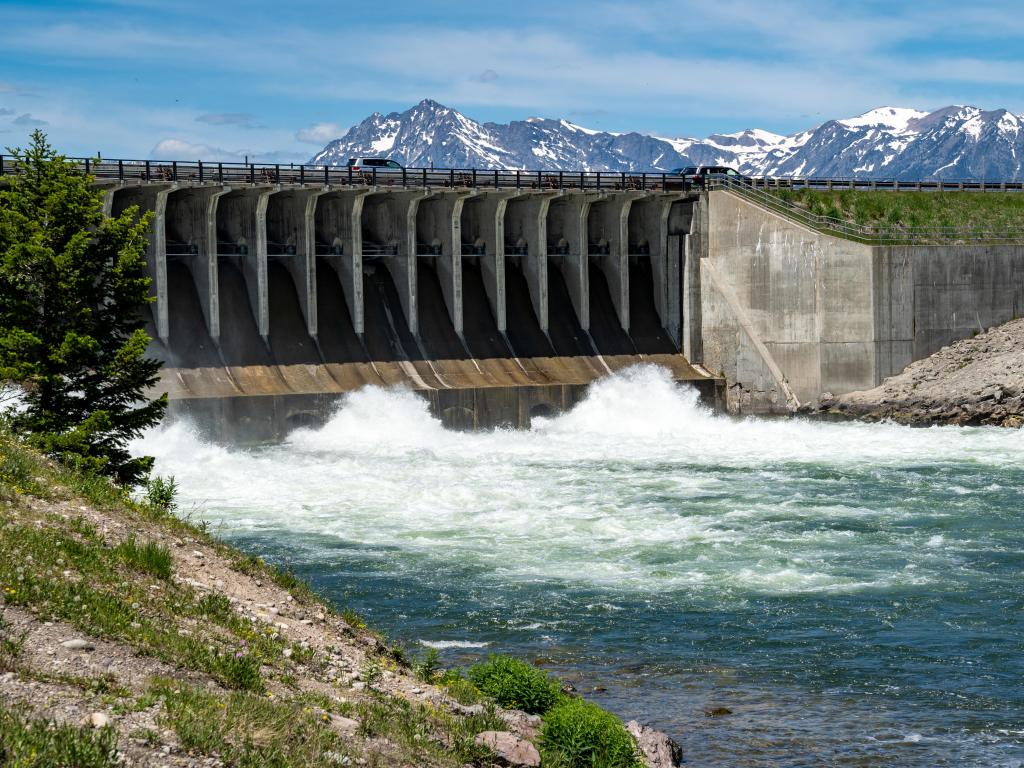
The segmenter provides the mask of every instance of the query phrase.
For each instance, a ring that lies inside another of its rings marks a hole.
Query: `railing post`
[[[472,171],[472,184],[475,189],[477,186],[477,172],[475,168],[473,168]]]
[[[641,188],[642,190],[646,190],[646,178],[647,174],[642,172],[641,177]]]
[[[559,170],[559,188],[560,190],[564,189],[563,171]]]
[[[146,159],[145,164],[145,181],[149,181],[151,176],[150,169],[150,161]]]
[[[454,173],[455,175],[454,169],[450,169],[449,172],[449,186],[450,188],[454,188],[454,182],[455,178]]]
[[[661,187],[662,191],[666,191],[667,189],[666,183],[667,179],[667,175],[663,171],[662,176],[662,183]]]
[[[521,173],[519,169],[517,169],[516,172],[516,189],[520,189],[521,187]]]
[[[542,173],[539,169],[536,173],[537,173],[537,187],[538,189],[542,188]]]
[[[580,189],[585,189],[585,172],[581,171],[580,174]]]
[[[601,187],[601,174],[599,170],[597,173],[596,171],[596,187],[599,191]]]
[[[377,187],[377,166],[372,166],[371,177],[372,186]]]
[[[427,189],[428,183],[427,174],[428,172],[426,168],[422,168],[422,187]]]
[[[172,180],[176,182],[178,180],[177,171],[177,165],[176,161],[172,161]]]
[[[87,156],[87,158],[85,158],[85,174],[88,175],[90,170],[90,160]]]
[[[404,166],[402,169],[402,184],[403,188],[407,187],[407,170]]]
[[[304,173],[304,168],[305,168],[304,164],[300,166],[300,185],[304,185],[305,184]]]
[[[4,158],[3,154],[0,154],[0,176],[2,176],[4,172]]]
[[[494,171],[494,188],[497,189],[499,185],[499,172],[496,168]]]
[[[124,181],[123,160],[118,160],[118,171],[119,181]],[[2,175],[2,157],[0,157],[0,175]]]
[[[203,183],[204,180],[203,165],[201,160],[198,161],[198,165],[199,183]]]
[[[622,172],[621,173],[621,188],[624,190],[626,187],[626,172],[624,171]]]
[[[275,164],[275,183],[279,184],[280,182],[280,168],[279,164]]]
[[[250,173],[249,174],[250,177],[249,180],[250,185],[255,183],[255,168],[254,163],[250,163],[249,168]]]

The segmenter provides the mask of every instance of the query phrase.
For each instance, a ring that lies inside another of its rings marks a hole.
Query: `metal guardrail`
[[[573,172],[544,170],[492,169],[365,168],[357,170],[347,166],[269,165],[218,162],[67,158],[77,169],[100,180],[268,185],[280,184],[422,188],[562,189],[672,191],[688,190],[693,186],[689,180],[674,174],[593,171]],[[0,155],[0,176],[19,172],[17,163],[11,155]]]
[[[720,181],[721,177],[692,178],[663,172],[647,173],[628,172],[497,169],[364,168],[358,171],[346,166],[329,166],[161,160],[66,158],[67,162],[99,180],[275,185],[279,184],[408,187],[536,189],[687,191],[706,188],[707,183]],[[932,179],[905,181],[892,179],[743,177],[742,182],[754,189],[791,189],[898,191],[962,191],[1013,192],[1024,191],[1024,181]],[[0,175],[18,173],[18,166],[13,156],[0,154]]]
[[[779,190],[801,188],[761,184],[762,180],[748,179],[736,179],[722,176],[709,179],[709,189],[724,189],[755,203],[759,206],[813,229],[866,244],[886,245],[897,244],[925,244],[976,243],[1007,244],[1024,243],[1024,227],[999,230],[974,229],[951,227],[934,227],[916,228],[891,225],[860,225],[846,220],[815,214],[775,194]]]
[[[811,213],[773,193],[785,190],[971,192],[1024,192],[1024,181],[926,179],[911,182],[892,179],[735,177],[716,175],[699,178],[663,173],[497,169],[372,168],[355,171],[352,167],[183,161],[165,161],[87,158],[65,158],[68,163],[99,180],[267,185],[362,186],[416,188],[462,188],[689,192],[708,189],[727,189],[808,227],[856,241],[874,244],[953,242],[1024,243],[1024,228],[998,231],[956,228],[914,228],[864,225]],[[19,173],[19,165],[13,156],[0,154],[0,176]],[[317,244],[317,252],[334,252],[337,248]],[[511,245],[506,248],[507,254],[518,254],[523,248]],[[380,247],[382,253],[392,248]]]

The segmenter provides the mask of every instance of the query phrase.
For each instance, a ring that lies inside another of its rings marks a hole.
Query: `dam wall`
[[[687,250],[696,258],[682,262],[689,283],[681,294],[691,317],[689,334],[684,330],[683,348],[706,369],[728,380],[727,405],[732,412],[787,412],[800,403],[815,402],[825,392],[837,395],[873,387],[910,364],[955,341],[1020,316],[1024,310],[1024,247],[1012,245],[882,246],[863,244],[814,231],[728,191],[710,191],[696,207]],[[699,306],[695,307],[692,285],[698,281]]]
[[[680,260],[698,195],[679,191],[641,190],[498,189],[156,181],[111,184],[104,199],[112,214],[133,205],[154,213],[147,258],[153,292],[150,323],[151,353],[165,363],[157,390],[169,392],[171,415],[189,415],[215,433],[271,441],[296,426],[324,420],[344,394],[367,384],[405,387],[423,395],[436,415],[451,427],[527,426],[532,418],[572,407],[592,381],[633,364],[651,362],[667,368],[676,380],[692,382],[712,405],[721,401],[722,383],[687,361],[680,350],[684,325]]]

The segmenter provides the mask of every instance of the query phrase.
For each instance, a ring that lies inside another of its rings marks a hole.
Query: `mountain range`
[[[987,111],[971,106],[951,106],[929,112],[897,107],[881,107],[852,118],[831,120],[788,137],[757,129],[708,136],[703,139],[657,137],[636,132],[614,133],[586,128],[566,120],[533,117],[504,124],[475,121],[455,110],[427,98],[404,112],[371,115],[312,157],[311,165],[344,165],[351,156],[387,156],[409,167],[543,169],[609,171],[658,172],[689,165],[727,165],[747,175],[840,178],[1021,180],[1024,176],[1024,118],[1003,109]]]

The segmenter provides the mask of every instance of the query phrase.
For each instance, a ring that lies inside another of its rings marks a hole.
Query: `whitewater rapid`
[[[711,413],[698,403],[696,391],[674,384],[662,369],[641,366],[598,383],[583,402],[568,414],[536,421],[531,431],[449,432],[428,414],[426,401],[408,392],[369,388],[348,395],[326,427],[294,431],[283,445],[255,450],[231,449],[203,442],[189,424],[177,423],[149,434],[133,448],[156,457],[156,472],[176,476],[186,501],[201,516],[230,528],[286,530],[446,557],[457,554],[489,563],[504,578],[552,577],[657,590],[713,582],[721,589],[812,590],[850,589],[902,580],[928,580],[928,569],[914,573],[874,572],[824,558],[833,548],[849,548],[850,531],[825,529],[793,539],[787,535],[785,520],[805,516],[864,520],[902,514],[899,510],[877,509],[841,495],[832,502],[807,504],[794,468],[821,467],[854,471],[953,464],[992,468],[1019,463],[1024,450],[1024,433],[1009,430],[941,428],[915,429],[873,424],[829,424],[790,420],[737,420]],[[943,548],[934,534],[908,535],[905,544],[922,548],[921,564],[941,568],[928,551]],[[660,548],[677,553],[674,562],[649,563],[648,552]],[[731,555],[716,562],[713,550],[732,547]],[[806,481],[818,487],[829,479],[816,476]]]

